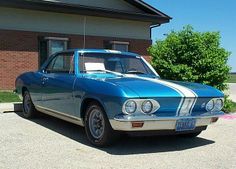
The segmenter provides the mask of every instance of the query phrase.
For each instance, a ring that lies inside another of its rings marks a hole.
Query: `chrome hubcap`
[[[105,124],[104,119],[102,112],[98,111],[100,110],[95,109],[90,113],[89,120],[89,127],[91,135],[95,138],[98,139],[102,137],[104,133],[104,128]]]
[[[31,102],[29,94],[26,94],[24,98],[23,107],[24,105],[24,113],[27,114],[30,112]]]

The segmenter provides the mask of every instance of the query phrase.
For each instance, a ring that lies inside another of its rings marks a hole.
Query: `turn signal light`
[[[132,128],[142,128],[144,124],[144,122],[131,122],[132,124]]]

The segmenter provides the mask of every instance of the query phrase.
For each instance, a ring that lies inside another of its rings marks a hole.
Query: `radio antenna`
[[[87,19],[85,15],[84,19],[83,30],[83,49],[85,49],[86,45],[86,25]]]
[[[84,19],[83,28],[83,49],[87,48],[86,47],[86,25],[87,19],[85,15]],[[82,71],[85,72],[85,68],[84,57],[84,53],[82,53]]]

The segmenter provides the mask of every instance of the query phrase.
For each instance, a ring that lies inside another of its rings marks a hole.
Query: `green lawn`
[[[0,103],[13,102],[17,102],[21,101],[18,96],[18,95],[12,92],[2,91],[0,91]]]
[[[230,74],[229,84],[230,83],[236,83],[236,74]]]

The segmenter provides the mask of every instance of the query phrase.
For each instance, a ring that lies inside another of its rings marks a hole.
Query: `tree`
[[[161,77],[165,79],[185,81],[201,83],[213,86],[217,88],[222,91],[228,88],[226,83],[229,77],[230,68],[227,63],[230,53],[220,46],[220,32],[200,32],[194,31],[193,27],[188,25],[180,31],[173,31],[168,34],[165,40],[159,40],[153,45],[148,49],[149,53],[152,57],[151,64]]]
[[[178,32],[173,31],[169,34],[165,40],[159,40],[152,46],[148,50],[152,58],[151,64],[156,70],[162,78],[174,80],[179,80],[202,83],[213,86],[221,90],[226,90],[226,81],[228,80],[230,68],[227,63],[230,53],[220,46],[220,36],[219,32],[195,32],[191,26],[185,26],[184,29]]]

